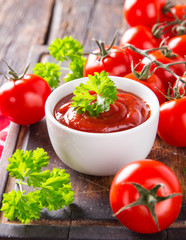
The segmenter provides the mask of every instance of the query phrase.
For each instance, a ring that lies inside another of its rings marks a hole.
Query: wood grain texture
[[[114,34],[116,30],[120,30],[122,33],[126,28],[126,24],[123,18],[122,11],[123,4],[124,0],[93,0],[89,1],[83,0],[75,0],[71,1],[65,0],[56,0],[56,10],[60,17],[55,17],[53,18],[51,26],[55,26],[54,30],[51,29],[51,35],[50,33],[48,44],[57,37],[58,39],[67,35],[71,35],[83,44],[86,51],[88,50],[92,50],[97,47],[92,39],[93,38],[104,41],[108,44],[112,41]]]
[[[20,75],[24,70],[28,53],[30,48],[32,44],[44,44],[50,22],[54,0],[44,0],[40,1],[36,0],[0,0],[0,32],[1,36],[0,41],[0,59],[5,59],[12,67],[12,68],[17,70]],[[6,71],[4,66],[1,62],[0,67],[0,71]],[[0,86],[4,80],[1,76],[0,81]]]

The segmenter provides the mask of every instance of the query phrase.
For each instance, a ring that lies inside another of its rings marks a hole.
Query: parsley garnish
[[[34,66],[33,70],[34,74],[38,75],[45,79],[47,81],[51,88],[55,88],[59,85],[61,76],[63,71],[67,74],[64,77],[64,81],[66,82],[79,78],[83,77],[83,70],[85,63],[86,59],[83,55],[83,45],[80,44],[77,40],[72,38],[72,36],[66,36],[62,39],[56,39],[51,43],[49,47],[49,51],[50,55],[54,58],[57,63],[48,63],[50,62],[42,63],[38,63]],[[68,68],[62,66],[63,61],[68,61]]]
[[[77,40],[72,38],[72,36],[66,36],[62,39],[55,39],[49,47],[49,51],[52,56],[58,61],[64,62],[62,61],[66,60],[70,60],[74,61],[77,58],[82,56],[83,50],[83,45],[80,44]]]
[[[106,73],[103,70],[100,74],[96,72],[94,76],[90,75],[88,76],[89,80],[85,84],[81,83],[80,85],[76,87],[72,94],[76,95],[72,98],[72,101],[71,106],[79,113],[84,113],[88,111],[91,117],[96,116],[98,116],[100,112],[101,113],[109,111],[110,107],[110,104],[113,104],[117,99],[117,91],[113,81],[108,77],[108,73]],[[96,94],[91,94],[90,91],[92,91]]]
[[[44,63],[40,62],[42,63],[36,63],[33,69],[34,74],[35,74],[41,77],[46,80],[51,88],[55,88],[59,85],[60,81],[61,70],[60,69],[60,65],[58,64],[48,62]]]
[[[66,173],[64,169],[55,168],[51,171],[47,170],[43,171],[40,169],[43,167],[47,167],[49,158],[46,152],[42,148],[38,148],[34,151],[30,151],[16,150],[16,151],[9,160],[7,168],[11,177],[15,177],[17,179],[16,182],[20,189],[17,191],[12,190],[11,192],[3,194],[2,208],[0,210],[4,212],[4,216],[11,220],[18,219],[22,223],[27,224],[34,220],[39,220],[41,211],[44,207],[50,211],[60,209],[64,206],[68,206],[69,204],[73,202],[73,197],[74,193],[72,189],[69,177],[70,175]],[[28,192],[22,190],[22,185],[26,185],[31,186],[35,188],[35,190]]]

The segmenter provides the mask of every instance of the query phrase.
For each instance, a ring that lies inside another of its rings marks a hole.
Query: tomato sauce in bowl
[[[73,112],[68,102],[71,102],[72,94],[76,87],[87,82],[88,78],[83,78],[71,81],[60,86],[53,91],[48,98],[45,105],[46,118],[47,128],[50,140],[56,154],[63,163],[75,170],[86,174],[98,176],[107,176],[114,175],[125,165],[133,161],[146,158],[151,150],[155,140],[157,132],[159,116],[159,102],[154,92],[142,84],[129,79],[110,76],[111,80],[115,82],[119,94],[124,94],[131,95],[130,100],[126,105],[126,98],[118,99],[108,112],[99,115],[99,117],[91,117],[87,114],[78,114]],[[124,122],[129,115],[133,116],[128,127]],[[125,111],[133,108],[138,110],[130,113]],[[68,121],[64,124],[60,122],[63,118]],[[67,111],[72,117],[72,123],[68,116]],[[120,107],[122,102],[125,102],[124,106]],[[76,130],[72,128],[75,123]],[[58,115],[56,120],[55,114]],[[102,130],[99,129],[103,126]],[[63,110],[65,110],[63,115]]]
[[[57,104],[54,109],[54,116],[57,121],[66,126],[73,129],[81,131],[96,133],[108,133],[121,131],[133,128],[143,123],[149,118],[150,114],[150,108],[148,104],[144,100],[137,96],[129,92],[121,91],[123,90],[118,90],[118,95],[117,93],[118,98],[115,103],[110,105],[110,110],[106,112],[102,113],[97,117],[90,117],[89,113],[81,114],[77,113],[71,106],[71,100],[74,94],[70,94],[60,100]]]

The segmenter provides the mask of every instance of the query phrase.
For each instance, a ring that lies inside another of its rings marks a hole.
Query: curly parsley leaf
[[[39,204],[40,200],[40,196],[39,191],[31,192],[25,195],[25,191],[21,192],[22,191],[16,191],[12,190],[11,192],[3,194],[3,202],[2,200],[3,205],[1,209],[4,212],[4,216],[8,218],[11,221],[17,219],[22,223],[27,224],[31,222],[33,220],[37,220],[40,218],[40,214],[42,209],[43,208],[41,204]]]
[[[28,186],[33,186],[34,188],[42,186],[41,185],[41,183],[45,182],[50,176],[50,171],[48,170],[46,170],[41,172],[37,173],[39,172],[34,172],[30,173],[27,177],[27,181],[26,179]]]
[[[70,60],[74,61],[77,58],[82,56],[83,50],[83,45],[80,44],[77,40],[72,38],[72,36],[66,36],[62,39],[58,39],[60,38],[54,40],[49,47],[49,51],[52,56],[58,61],[62,62],[65,60]]]
[[[33,69],[33,73],[41,77],[47,81],[47,82],[51,88],[57,88],[55,87],[59,86],[60,80],[61,71],[60,69],[60,65],[55,63],[45,62],[47,63],[36,63]]]
[[[39,219],[41,211],[45,206],[49,211],[54,210],[60,209],[64,206],[67,206],[74,201],[73,200],[74,193],[71,186],[70,179],[70,175],[66,173],[64,169],[55,168],[51,171],[48,170],[42,171],[41,167],[47,167],[49,158],[46,152],[42,148],[38,148],[34,151],[30,151],[16,150],[16,151],[9,160],[9,165],[8,163],[7,169],[12,177],[19,179],[15,182],[19,185],[17,186],[26,185],[31,186],[35,188],[35,190],[30,192],[22,191],[22,187],[20,187],[20,191],[12,191],[3,195],[2,207],[0,211],[3,211],[5,216],[10,220],[17,219],[23,223],[27,224],[34,220]]]
[[[69,65],[70,72],[64,77],[64,81],[67,82],[83,77],[83,70],[85,63],[86,59],[85,58],[81,56],[82,57],[77,58],[75,61],[71,61]]]
[[[55,39],[50,45],[48,49],[50,54],[57,62],[57,63],[36,63],[33,69],[34,74],[38,75],[45,79],[47,81],[51,88],[56,88],[60,83],[60,77],[62,73],[61,69],[62,70],[64,70],[63,75],[65,75],[64,77],[64,81],[66,82],[79,78],[83,77],[83,71],[86,59],[83,55],[83,45],[79,43],[76,39],[72,38],[72,36],[66,36],[62,39],[58,39],[60,38]],[[69,68],[65,68],[61,65],[64,61],[68,61]]]
[[[97,73],[96,72],[94,76],[89,75],[88,77],[89,79],[85,84],[81,83],[80,85],[76,87],[73,93],[75,95],[72,99],[72,101],[71,106],[79,113],[84,113],[87,111],[89,112],[90,116],[98,116],[100,112],[101,113],[108,111],[109,111],[110,107],[110,104],[113,104],[117,99],[117,91],[113,81],[108,77],[108,73],[105,73],[105,71],[100,72],[102,73]],[[92,91],[96,94],[92,94],[91,92]]]
[[[42,184],[41,188],[42,188],[41,192],[42,196],[42,205],[47,208],[50,210],[48,211],[55,210],[56,210],[63,207],[63,206],[67,206],[69,203],[73,201],[73,197],[74,193],[71,190],[71,185],[69,182],[69,177],[65,172],[64,170],[60,170],[59,168],[55,169],[55,167],[51,173],[51,175],[44,184]]]
[[[34,172],[38,173],[39,172],[40,172],[42,167],[44,167],[48,166],[48,163],[49,157],[45,151],[41,148],[37,148],[37,149],[33,151],[29,150],[31,151],[25,150],[27,151],[17,149],[15,153],[13,154],[11,158],[9,158],[9,163],[7,167],[7,171],[8,171],[11,177],[14,177],[23,181],[25,180],[25,177]]]

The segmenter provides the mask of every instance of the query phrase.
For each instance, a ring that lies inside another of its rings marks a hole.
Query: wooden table
[[[6,167],[8,163],[8,159],[17,148],[24,149],[34,149],[38,147],[43,147],[48,153],[50,157],[49,169],[56,167],[65,168],[71,175],[71,180],[75,195],[74,203],[67,208],[53,212],[43,211],[39,221],[26,226],[16,222],[10,222],[5,219],[1,213],[0,218],[0,239],[7,239],[77,239],[81,240],[86,239],[102,239],[106,240],[113,239],[136,239],[181,240],[186,239],[186,189],[185,187],[186,183],[183,171],[184,164],[186,157],[186,149],[169,146],[158,137],[148,157],[162,162],[171,168],[179,178],[183,188],[183,204],[181,212],[177,220],[167,229],[157,234],[151,235],[145,235],[137,234],[124,227],[112,216],[112,212],[109,204],[109,191],[113,176],[107,177],[98,177],[85,175],[74,171],[63,164],[58,158],[54,152],[49,140],[46,125],[45,118],[39,122],[31,126],[21,126],[11,123],[11,126],[1,161],[0,170],[0,192],[1,202],[3,192],[7,192],[14,188],[14,182],[9,177],[6,171]],[[56,38],[60,38],[66,35],[71,35],[83,44],[85,51],[95,49],[95,44],[90,38],[102,39],[109,44],[116,30],[119,29],[123,32],[126,27],[122,14],[123,0],[44,0],[40,1],[36,0],[0,0],[0,31],[1,35],[0,42],[0,56],[21,73],[25,67],[27,63],[31,63],[30,71],[36,62],[45,60],[48,56],[47,46]],[[3,82],[4,78],[0,77],[0,86]],[[3,68],[1,63],[0,67]]]

